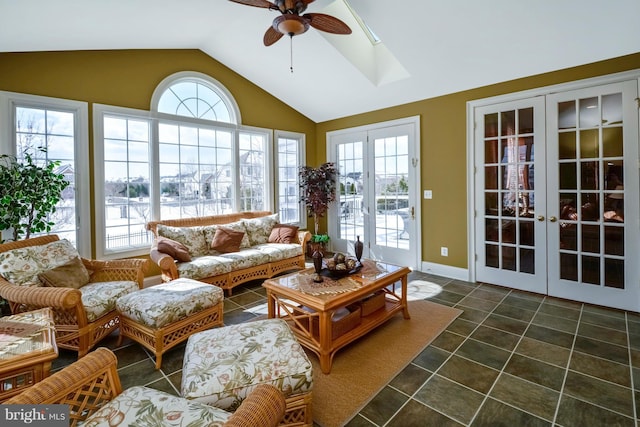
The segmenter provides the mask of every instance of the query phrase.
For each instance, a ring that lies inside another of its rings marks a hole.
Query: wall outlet
[[[441,247],[441,256],[446,256],[444,257],[448,256],[448,248],[446,247]]]

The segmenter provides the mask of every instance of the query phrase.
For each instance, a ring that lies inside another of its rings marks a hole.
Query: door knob
[[[549,217],[549,221],[552,222],[556,222],[557,220],[558,219],[554,216],[550,216],[552,217]]]
[[[537,218],[538,221],[544,221],[545,217],[542,215],[538,215]]]

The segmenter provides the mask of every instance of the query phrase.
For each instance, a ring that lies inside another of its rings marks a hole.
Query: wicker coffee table
[[[385,322],[397,313],[402,312],[406,320],[410,318],[406,299],[408,267],[399,266],[387,263],[364,260],[362,269],[356,273],[339,279],[324,277],[323,283],[313,283],[314,270],[310,269],[266,280],[263,285],[267,292],[268,314],[270,318],[284,318],[287,322],[301,344],[318,355],[322,372],[326,374],[330,373],[333,357],[338,350],[371,331]],[[370,306],[374,300],[376,305]]]

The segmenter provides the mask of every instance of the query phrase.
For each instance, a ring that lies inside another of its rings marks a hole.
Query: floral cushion
[[[251,246],[267,243],[271,232],[273,228],[278,222],[278,214],[269,215],[261,217],[241,220],[244,224],[250,245]]]
[[[89,427],[140,426],[188,426],[197,427],[201,426],[222,427],[232,414],[223,410],[179,397],[151,388],[140,386],[135,386],[126,390],[86,419],[84,423],[78,423],[79,426]]]
[[[112,281],[108,282],[98,282],[90,283],[80,288],[81,295],[81,299],[86,311],[88,321],[92,322],[104,315],[114,310],[116,306],[116,302],[120,297],[133,292],[139,290],[137,282],[131,281]]]
[[[0,274],[8,281],[16,285],[25,286],[42,286],[37,275],[51,269],[66,264],[75,258],[79,257],[78,252],[71,242],[65,239],[61,239],[47,244],[19,248],[0,253]]]
[[[242,249],[238,252],[223,254],[220,256],[231,261],[231,269],[232,271],[240,269],[252,267],[269,263],[270,259],[268,255],[260,251],[251,248],[249,249]]]
[[[240,246],[241,249],[251,247],[250,242],[246,230],[244,223],[241,221],[236,221],[228,224],[210,225],[203,227],[205,236],[206,244],[210,254],[216,254],[220,253],[212,249],[211,250],[212,245],[218,226],[221,226],[231,230],[245,233],[242,239]]]
[[[268,256],[269,262],[273,262],[282,260],[302,255],[302,246],[298,244],[270,243],[259,245],[253,248],[254,249]]]
[[[193,257],[205,255],[209,253],[209,248],[205,239],[204,231],[205,227],[201,226],[189,227],[179,227],[167,226],[162,224],[158,224],[157,231],[158,236],[162,236],[180,243],[187,247],[189,254]]]
[[[180,277],[184,277],[197,280],[230,272],[232,268],[232,260],[219,256],[210,255],[193,258],[191,262],[179,263],[176,266]]]
[[[185,318],[204,309],[212,307],[222,302],[224,297],[222,289],[212,285],[185,278],[180,278],[170,282],[137,291],[119,298],[116,303],[117,310],[138,323],[156,329]]]
[[[312,388],[312,366],[304,351],[283,319],[267,319],[228,326],[196,333],[189,338],[185,351],[182,375],[181,396],[224,409],[235,410],[246,396],[259,384],[266,383],[276,386],[287,396],[309,392]]]

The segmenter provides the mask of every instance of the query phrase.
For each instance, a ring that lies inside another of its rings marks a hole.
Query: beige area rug
[[[407,320],[399,313],[381,326],[348,346],[341,349],[334,356],[331,373],[326,375],[321,372],[317,356],[308,350],[309,357],[312,362],[314,371],[313,399],[312,408],[314,421],[323,427],[342,427],[354,416],[389,382],[454,320],[461,314],[461,310],[421,300],[408,302],[411,319]]]

